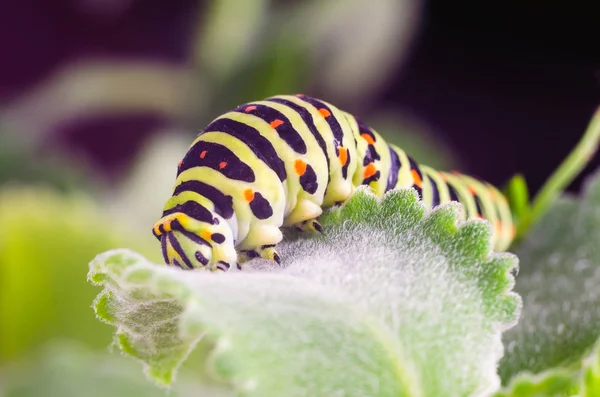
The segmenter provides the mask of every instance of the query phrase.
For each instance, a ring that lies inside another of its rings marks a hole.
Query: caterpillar
[[[483,218],[492,222],[494,248],[500,252],[508,247],[515,234],[511,212],[506,198],[494,187],[473,177],[455,172],[440,172],[418,163],[402,149],[385,141],[378,133],[356,117],[324,101],[300,94],[276,96],[242,105],[215,119],[198,135],[179,164],[173,194],[165,204],[161,219],[153,226],[153,233],[160,243],[165,263],[185,269],[205,268],[214,271],[241,269],[241,263],[258,256],[280,263],[281,259],[275,247],[283,239],[281,227],[293,227],[301,231],[323,232],[317,220],[325,208],[343,204],[359,185],[368,185],[377,196],[395,188],[414,187],[425,205],[432,208],[449,201],[458,201],[463,204],[468,219]]]

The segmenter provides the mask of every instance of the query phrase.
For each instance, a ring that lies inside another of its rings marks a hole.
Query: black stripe
[[[387,184],[386,191],[393,189],[396,185],[398,181],[398,174],[401,164],[400,160],[395,150],[390,146],[389,149],[390,150],[391,164],[390,171]]]
[[[230,267],[231,265],[228,263],[224,261],[218,261],[216,265],[216,268],[222,271],[227,271]]]
[[[355,119],[359,128],[359,133],[362,134],[364,133],[369,135],[374,140],[372,141],[376,141],[375,136],[372,132],[371,128],[361,120],[358,117],[354,116]]]
[[[187,230],[180,230],[182,234],[184,234],[186,238],[187,238],[199,245],[204,245],[210,247],[211,247],[210,243],[200,237],[194,233],[186,231]]]
[[[376,160],[380,160],[380,156],[377,151],[374,145],[369,144],[365,158],[363,162],[363,166],[365,166],[372,162]],[[354,116],[359,128],[359,135],[365,134],[369,136],[375,143],[376,141],[375,135],[370,127],[356,117]]]
[[[473,191],[472,195],[474,199],[476,205],[477,213],[483,217],[484,217],[483,201],[480,196],[479,194],[474,191]],[[485,189],[485,182],[484,182],[479,178],[471,176],[477,182],[481,183],[484,187]],[[471,190],[469,186],[474,186],[469,183],[467,187],[469,191]]]
[[[226,118],[220,118],[211,123],[205,130],[205,132],[218,131],[228,134],[238,139],[244,143],[253,151],[255,155],[271,168],[278,176],[281,181],[286,180],[286,173],[284,164],[269,140],[261,135],[255,128],[241,122]]]
[[[342,175],[344,179],[347,179],[348,177],[348,169],[349,165],[351,162],[351,152],[348,147],[347,149],[346,147],[347,155],[346,153],[347,159],[345,164],[342,168]]]
[[[438,206],[440,203],[440,199],[439,188],[435,180],[432,178],[428,176],[428,178],[430,182],[429,186],[431,187],[432,193],[432,205],[430,206],[434,207]]]
[[[270,98],[265,101],[269,101],[282,104],[290,108],[299,114],[302,119],[311,133],[315,138],[318,144],[322,151],[327,163],[328,171],[330,168],[330,161],[327,152],[327,148],[326,143],[323,137],[319,131],[316,127],[314,123],[314,119],[309,110],[295,103],[285,99],[279,98]],[[328,177],[330,178],[330,173],[328,173]]]
[[[268,106],[259,104],[255,105],[251,105],[245,104],[235,109],[236,112],[251,114],[260,118],[270,124],[276,120],[280,120],[284,123],[274,128],[281,139],[287,143],[296,153],[306,154],[307,150],[306,144],[298,132],[294,128],[292,124],[287,117],[277,110]],[[244,110],[250,106],[254,108],[254,109],[247,112]]]
[[[184,229],[182,225],[180,223],[178,219],[175,219],[170,222],[170,229],[173,230],[184,231]]]
[[[450,182],[451,181],[447,181],[446,184],[449,190],[450,200],[460,202],[460,198],[459,197],[458,192]]]
[[[343,139],[343,131],[339,122],[335,117],[332,110],[325,104],[319,100],[314,98],[303,95],[297,97],[300,99],[311,104],[318,109],[326,109],[331,115],[325,118],[329,125],[332,131],[335,142],[335,146],[336,148],[342,145]]]
[[[230,219],[234,214],[232,197],[224,194],[218,189],[201,181],[195,180],[191,180],[180,183],[175,189],[173,193],[173,197],[185,191],[190,191],[195,192],[208,199],[214,204],[216,213],[226,219]]]
[[[263,197],[260,193],[256,192],[255,191],[253,200],[249,204],[252,212],[254,216],[258,219],[267,219],[273,215],[273,210],[268,200]]]
[[[368,185],[372,182],[378,181],[381,175],[380,171],[378,170],[377,169],[376,173],[368,178],[364,179],[362,183],[364,185]]]
[[[166,245],[168,237],[166,235],[162,235],[161,239],[160,237],[161,245],[161,250],[164,262],[168,264],[169,262],[167,252],[167,245]]]
[[[173,263],[173,265],[178,267],[183,270],[183,267],[174,257],[173,261],[172,265]]]
[[[167,236],[171,245],[172,245],[173,249],[177,252],[188,268],[193,269],[193,265],[187,257],[184,252],[179,243],[175,237],[173,233],[168,233]]]
[[[479,215],[484,216],[482,204],[481,200],[478,194],[473,194],[473,196],[475,203],[478,216]]]
[[[380,159],[380,157],[376,150],[375,146],[373,145],[368,145],[368,147],[363,160],[363,166],[367,166],[370,163]]]
[[[255,182],[255,175],[251,167],[243,162],[230,150],[226,147],[220,144],[203,141],[199,141],[191,147],[185,156],[179,168],[178,175],[188,169],[200,166],[204,166],[210,168],[219,172],[229,179],[239,180],[246,182]],[[225,167],[221,168],[222,162],[226,163]]]
[[[222,244],[225,240],[225,236],[223,234],[219,233],[212,233],[211,238],[211,240],[218,244]]]
[[[209,259],[204,256],[201,252],[197,250],[195,253],[195,258],[204,266],[205,266],[209,263]]]
[[[299,179],[301,186],[304,190],[310,194],[314,194],[317,191],[318,187],[317,177],[315,172],[311,165],[307,163],[305,172]]]
[[[317,108],[317,110],[323,109],[327,110],[330,114],[330,116],[324,118],[330,127],[333,134],[335,151],[337,157],[339,154],[339,147],[344,145],[343,144],[344,133],[339,121],[337,119],[330,108],[324,103],[317,99],[302,95],[297,97],[304,101],[309,103]],[[348,168],[351,161],[351,156],[349,148],[345,148],[347,149],[347,160],[346,164],[342,168],[342,175],[345,180],[348,176]]]
[[[410,167],[411,170],[415,170],[421,179],[422,180],[423,180],[423,176],[418,164],[414,159],[407,154],[407,157],[409,161]]]
[[[200,204],[194,201],[190,200],[182,204],[179,204],[174,207],[163,212],[163,217],[171,214],[181,212],[198,221],[207,223],[214,224],[213,217],[210,211]]]
[[[421,180],[422,185],[424,186],[425,181],[423,177],[423,175],[416,161],[407,154],[407,157],[409,161],[410,167],[411,170],[415,170]],[[416,189],[419,194],[422,200],[422,188],[413,183],[413,188]]]

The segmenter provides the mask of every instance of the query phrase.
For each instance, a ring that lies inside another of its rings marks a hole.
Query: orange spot
[[[321,115],[325,118],[326,118],[332,115],[331,114],[330,111],[324,108],[322,108],[318,110]]]
[[[460,175],[461,173],[459,171],[453,170],[450,172],[455,175]]]
[[[222,169],[226,167],[227,163],[228,162],[223,161],[219,163],[219,168]]]
[[[369,163],[365,168],[363,174],[363,176],[365,179],[370,177],[374,175],[377,171],[376,167],[375,167],[374,163]]]
[[[444,173],[440,173],[440,175],[441,179],[445,182],[448,182],[448,178],[447,175],[443,174]]]
[[[295,169],[298,175],[301,176],[305,173],[307,166],[307,165],[303,160],[299,159],[298,158],[295,162]]]
[[[245,112],[250,112],[256,109],[256,106],[252,105],[253,106],[249,106],[244,109]]]
[[[276,128],[284,123],[282,120],[277,119],[273,121],[270,124],[272,128]]]
[[[501,221],[496,221],[495,225],[496,233],[499,234],[500,234],[502,228],[502,224]]]
[[[182,166],[183,160],[181,160],[178,164],[178,168],[180,168]]]
[[[254,193],[251,188],[244,190],[244,196],[246,200],[246,201],[251,202],[254,198]]]
[[[375,142],[372,136],[368,134],[364,133],[360,136],[365,140],[366,140],[369,145],[374,145]]]
[[[340,147],[338,148],[339,152],[338,157],[341,165],[344,166],[345,166],[348,160],[348,152],[346,148],[344,147]]]
[[[513,236],[516,235],[516,229],[515,225],[512,225],[511,232]]]
[[[415,169],[412,169],[411,172],[412,177],[414,181],[414,184],[420,188],[422,188],[422,182],[421,178]]]
[[[205,158],[207,151],[205,150],[200,153],[200,158],[203,158],[201,159]]]
[[[204,239],[205,240],[210,241],[212,236],[211,232],[206,230],[200,233],[200,237]]]
[[[469,185],[468,188],[469,192],[474,196],[478,194],[477,193],[475,189],[472,185]]]
[[[476,217],[479,219],[484,219],[482,215],[481,214],[477,214]]]

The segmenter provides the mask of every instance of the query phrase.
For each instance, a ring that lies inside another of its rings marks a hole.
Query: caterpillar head
[[[215,217],[212,223],[200,222],[193,219],[182,213],[175,213],[164,217],[154,225],[153,233],[161,243],[161,248],[164,261],[168,265],[178,266],[183,269],[206,269],[214,271],[224,271],[237,268],[237,254],[234,247],[231,229],[224,220]]]

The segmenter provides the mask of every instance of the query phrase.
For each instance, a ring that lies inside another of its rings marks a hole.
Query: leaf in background
[[[73,193],[62,195],[52,188],[18,186],[10,187],[0,188],[0,325],[0,363],[33,349],[52,338],[75,338],[95,347],[104,347],[110,342],[110,329],[92,320],[89,302],[95,294],[94,288],[82,280],[88,269],[81,265],[93,258],[97,253],[115,246],[131,245],[144,249],[135,239],[123,237],[115,224],[108,222],[95,204],[82,194]]]
[[[485,221],[472,221],[456,226],[462,210],[458,203],[442,206],[428,215],[412,189],[390,192],[381,202],[361,188],[344,206],[323,216],[324,235],[280,244],[284,268],[271,268],[268,262],[257,260],[248,263],[247,272],[210,273],[201,271],[184,271],[147,262],[143,257],[124,249],[101,254],[90,265],[89,280],[104,287],[94,305],[99,318],[117,327],[117,339],[122,351],[143,361],[148,374],[159,384],[171,383],[178,367],[194,348],[202,352],[196,372],[223,382],[245,396],[343,395],[348,396],[458,396],[489,393],[500,384],[495,367],[502,353],[501,332],[515,323],[521,301],[510,289],[514,281],[509,272],[516,266],[516,258],[509,254],[491,254],[491,226]]]
[[[199,115],[194,107],[191,113],[191,118],[200,129],[205,126],[218,115],[223,113],[240,104],[282,94],[292,94],[304,91],[310,74],[310,62],[301,44],[302,38],[286,33],[264,38],[260,47],[251,58],[232,73],[222,87],[218,86],[212,87],[215,92],[209,96],[210,102],[205,112]]]
[[[20,134],[0,130],[0,186],[7,183],[19,181],[21,183],[43,183],[50,184],[62,191],[75,190],[76,188],[89,187],[88,182],[81,171],[81,167],[77,168],[67,161],[56,156],[52,158],[46,156],[43,158],[24,142]]]
[[[590,397],[596,397],[600,395],[600,342],[595,347],[590,355],[586,357],[580,362],[570,368],[553,368],[536,375],[526,372],[517,375],[513,378],[508,386],[494,395],[494,397],[560,397],[569,396]]]
[[[374,7],[370,0],[318,0],[280,3],[264,0],[254,0],[242,2],[231,0],[217,0],[202,15],[205,26],[199,31],[196,81],[193,88],[188,90],[190,95],[188,117],[195,127],[204,126],[217,115],[242,103],[275,95],[301,92],[318,96],[343,108],[358,103],[362,106],[369,102],[388,76],[395,71],[406,57],[419,23],[422,0],[382,0]]]
[[[243,2],[235,0],[216,0],[207,5],[208,10],[203,10],[202,20],[205,26],[199,30],[198,45],[198,55],[200,64],[208,69],[204,73],[209,73],[222,82],[236,69],[247,60],[247,58],[260,44],[259,34],[263,31],[263,23],[269,23],[269,0],[247,0]]]
[[[123,357],[90,351],[82,345],[75,343],[55,342],[46,347],[29,361],[23,360],[4,369],[5,384],[0,384],[0,395],[7,397],[104,397],[108,396],[147,397],[231,397],[231,393],[213,388],[202,388],[190,379],[192,374],[187,374],[186,379],[171,390],[162,390],[149,383],[140,371],[137,365]]]
[[[559,366],[568,365],[579,365],[584,355],[588,353],[600,335],[600,228],[600,173],[587,182],[582,198],[564,197],[556,201],[546,216],[537,223],[516,251],[521,263],[521,271],[515,289],[523,296],[524,302],[522,318],[517,326],[505,335],[506,355],[501,363],[500,372],[505,383],[519,372],[527,370],[536,373]]]
[[[524,374],[517,375],[513,380],[509,386],[494,394],[494,397],[557,397],[574,396],[573,391],[577,389],[577,383],[572,372],[562,369],[550,372],[538,375]]]
[[[590,355],[586,358],[583,361],[582,377],[580,385],[580,395],[583,397],[593,397],[600,396],[600,342],[598,342]]]
[[[328,101],[335,103],[343,108],[352,101],[364,104],[373,99],[373,94],[382,87],[388,77],[405,61],[415,34],[419,26],[422,4],[422,0],[380,0],[375,3],[371,0],[315,0],[298,2],[298,6],[289,9],[285,19],[285,31],[281,34],[289,34],[301,39],[302,51],[311,59],[312,85],[320,93],[326,93]]]

